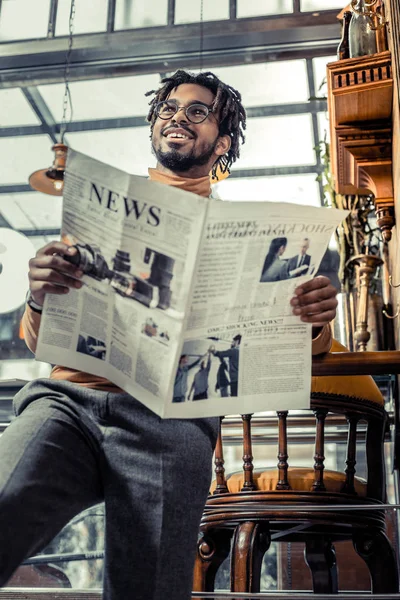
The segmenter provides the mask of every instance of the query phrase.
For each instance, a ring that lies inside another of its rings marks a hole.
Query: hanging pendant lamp
[[[55,154],[54,161],[51,167],[47,169],[43,169],[36,171],[29,176],[29,183],[32,188],[43,193],[56,196],[62,196],[64,184],[64,176],[68,147],[62,143],[57,143],[52,148]]]
[[[69,79],[70,65],[73,42],[73,28],[75,13],[75,0],[71,0],[71,5],[69,19],[69,31],[68,46],[65,59],[64,76],[64,80],[65,88],[63,104],[63,112],[60,131],[60,142],[54,144],[52,148],[54,152],[54,159],[53,163],[49,168],[36,171],[29,176],[29,183],[32,188],[43,193],[56,196],[63,196],[64,178],[68,148],[64,143],[64,138],[67,127],[67,115],[68,107],[70,113],[68,123],[71,123],[73,112],[71,94],[69,86]]]

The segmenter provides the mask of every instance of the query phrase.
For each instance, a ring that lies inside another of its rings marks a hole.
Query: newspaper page
[[[290,302],[297,286],[313,277],[317,271],[335,228],[348,215],[346,211],[287,204],[256,202],[214,202],[210,204],[200,247],[191,304],[186,325],[185,340],[176,372],[174,394],[165,413],[168,417],[200,417],[274,410],[301,409],[309,407],[311,379],[311,325],[303,323],[298,316],[294,316]]]
[[[165,402],[172,393],[174,375],[181,350],[185,317],[191,296],[191,288],[206,211],[208,199],[126,173],[69,149],[64,191],[62,241],[78,249],[74,261],[84,273],[82,289],[71,289],[67,295],[46,295],[36,354],[36,359],[75,369],[105,378],[131,394],[159,415],[163,415]]]

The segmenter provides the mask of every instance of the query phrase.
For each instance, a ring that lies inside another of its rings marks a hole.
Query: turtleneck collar
[[[158,170],[154,168],[149,168],[148,171],[150,180],[158,182],[185,190],[205,197],[209,197],[211,193],[210,177],[208,175],[200,178],[186,178],[175,175],[170,175]]]

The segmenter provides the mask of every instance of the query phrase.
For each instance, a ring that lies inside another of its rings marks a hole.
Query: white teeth
[[[172,132],[174,133],[169,133],[167,136],[168,140],[170,138],[172,138],[189,139],[189,137],[185,135],[178,133]]]

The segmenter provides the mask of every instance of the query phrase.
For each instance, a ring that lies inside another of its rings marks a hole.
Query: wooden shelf
[[[374,194],[378,224],[386,241],[391,240],[391,231],[394,224],[394,200],[392,170],[392,126],[393,80],[390,51],[378,54],[339,61],[328,64],[328,97],[330,114],[332,171],[335,178],[336,191],[341,194]]]

